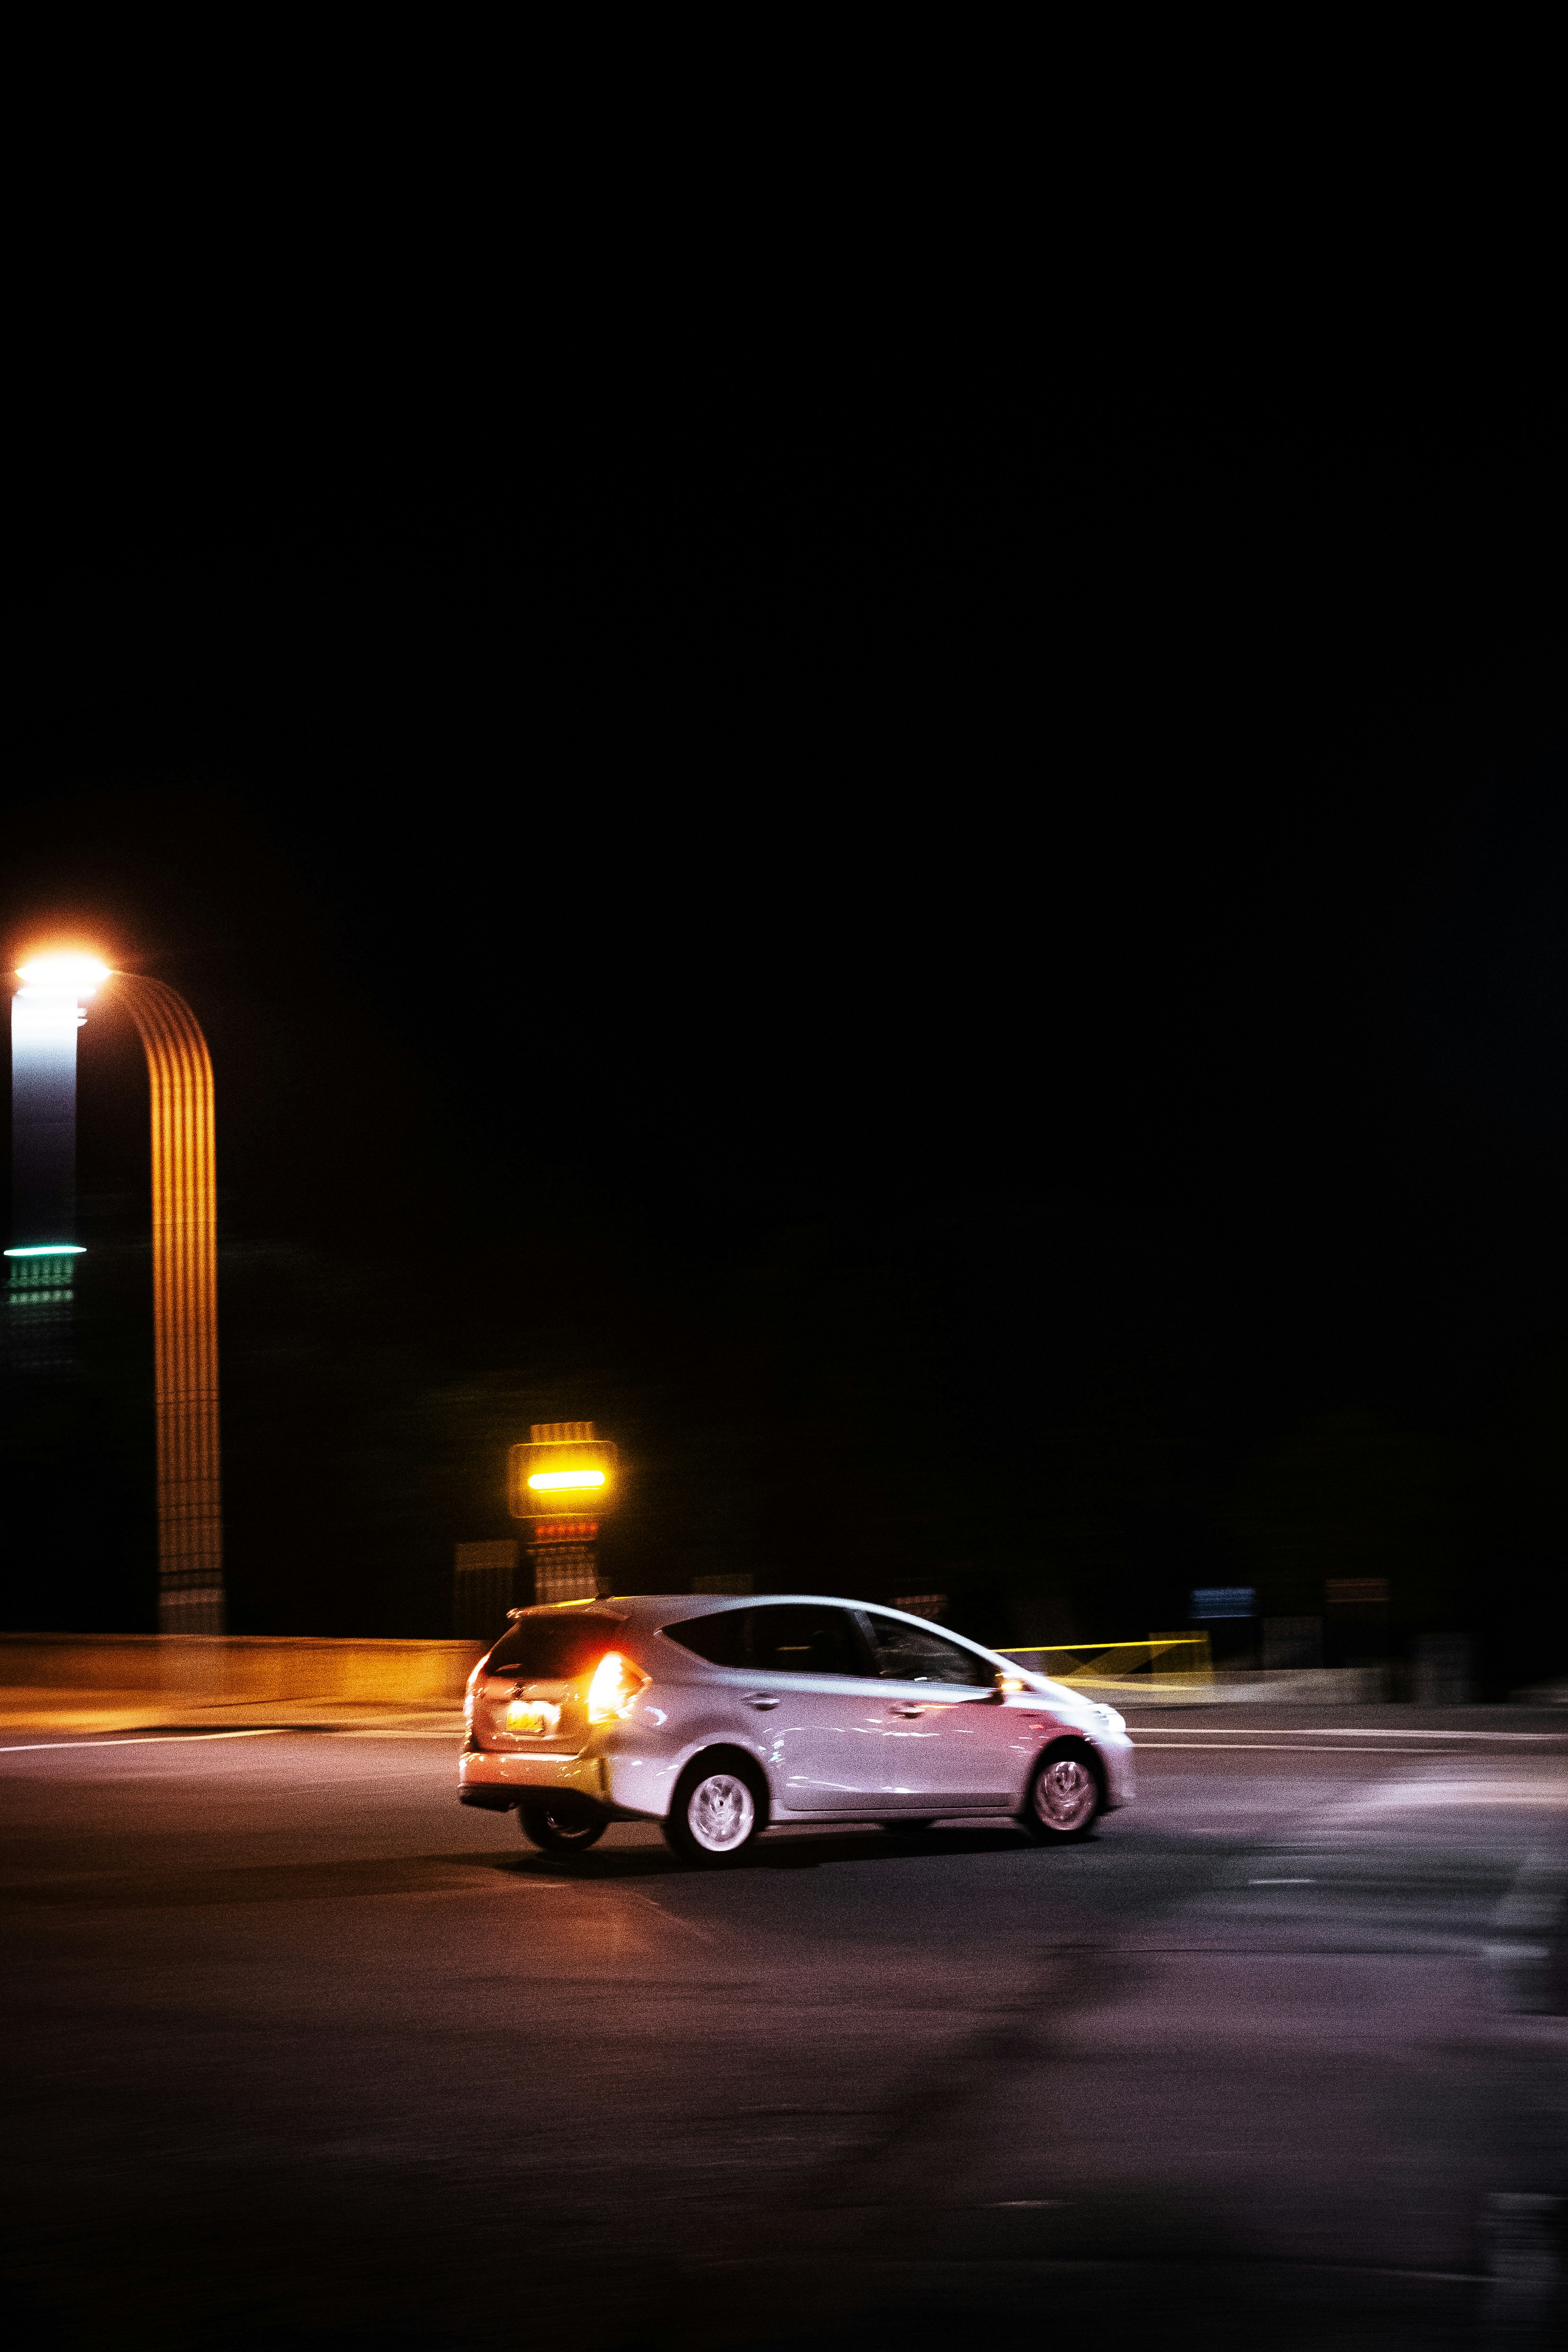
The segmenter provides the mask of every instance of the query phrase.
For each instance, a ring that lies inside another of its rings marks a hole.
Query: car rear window
[[[524,1680],[571,1680],[591,1667],[621,1637],[620,1621],[602,1615],[522,1617],[495,1645],[487,1663],[490,1672],[513,1672]]]

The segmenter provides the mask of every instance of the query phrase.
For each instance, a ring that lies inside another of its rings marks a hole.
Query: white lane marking
[[[1307,1877],[1264,1877],[1248,1880],[1248,1885],[1258,1886],[1290,1885],[1310,1885],[1317,1883],[1314,1879]]]
[[[1489,1803],[1568,1805],[1568,1782],[1503,1780],[1432,1780],[1395,1781],[1372,1790],[1366,1801],[1373,1807],[1438,1804],[1462,1806]]]
[[[1407,1776],[1366,1781],[1344,1791],[1336,1802],[1318,1816],[1323,1831],[1339,1833],[1363,1826],[1368,1818],[1395,1809],[1447,1808],[1460,1813],[1481,1808],[1546,1806],[1559,1808],[1568,1805],[1568,1785],[1538,1779],[1530,1780],[1470,1779],[1463,1780],[1434,1777]]]
[[[290,1727],[264,1727],[253,1728],[211,1732],[194,1732],[167,1735],[138,1735],[75,1741],[56,1741],[0,1747],[0,1753],[26,1752],[51,1752],[61,1749],[111,1748],[138,1744],[190,1744],[199,1741],[285,1735]]]
[[[1150,1753],[1184,1751],[1203,1753],[1212,1756],[1245,1751],[1310,1754],[1321,1756],[1324,1752],[1313,1748],[1287,1746],[1281,1743],[1256,1741],[1232,1741],[1221,1749],[1202,1743],[1174,1740],[1153,1742],[1140,1738],[1133,1743],[1136,1748]],[[1410,1748],[1402,1750],[1391,1751],[1380,1748],[1348,1748],[1331,1752],[1373,1754],[1391,1759],[1395,1756],[1429,1754],[1445,1755],[1447,1751]]]
[[[1293,1727],[1271,1732],[1268,1727],[1249,1725],[1234,1727],[1277,1738],[1374,1738],[1443,1740],[1538,1741],[1568,1743],[1568,1733],[1424,1729],[1418,1727]],[[1232,1726],[1182,1725],[1171,1727],[1143,1726],[1133,1727],[1160,1738],[1165,1731],[1216,1738],[1232,1738]]]

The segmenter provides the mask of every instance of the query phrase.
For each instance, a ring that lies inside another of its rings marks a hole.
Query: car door
[[[764,1719],[770,1772],[779,1801],[793,1811],[865,1813],[877,1772],[876,1738],[868,1734],[867,1718],[880,1692],[861,1628],[850,1610],[829,1603],[781,1602],[746,1610],[749,1661],[738,1699],[745,1714]]]
[[[996,1702],[993,1665],[931,1627],[868,1610],[857,1612],[877,1667],[876,1706],[867,1716],[868,1748],[879,1755],[878,1804],[889,1813],[1010,1811],[1017,1805],[1032,1747],[1020,1714]]]

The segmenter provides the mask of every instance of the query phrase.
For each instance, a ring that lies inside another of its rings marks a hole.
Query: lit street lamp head
[[[59,951],[35,956],[17,968],[17,974],[29,992],[78,1002],[91,997],[110,975],[109,968],[92,956],[74,951]]]

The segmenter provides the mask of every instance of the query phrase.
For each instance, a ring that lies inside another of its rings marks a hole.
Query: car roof
[[[685,1593],[612,1595],[595,1600],[538,1604],[517,1614],[527,1618],[570,1613],[609,1613],[632,1625],[658,1627],[721,1612],[756,1606],[803,1605],[871,1610],[912,1625],[924,1626],[987,1656],[999,1654],[925,1618],[898,1609],[888,1603],[815,1593],[771,1592],[757,1594],[692,1594]]]

